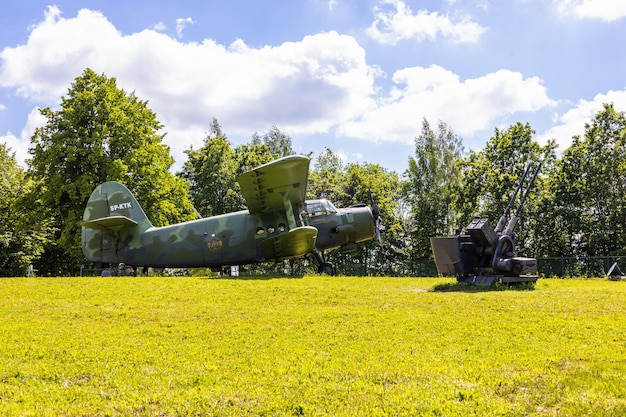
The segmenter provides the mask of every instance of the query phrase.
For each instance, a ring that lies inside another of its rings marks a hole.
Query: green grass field
[[[434,291],[452,280],[403,278],[357,278],[308,276],[300,279],[106,278],[0,279],[0,416],[287,416],[294,415],[371,416],[386,415],[465,416],[626,416],[626,283],[603,280],[540,280],[533,290],[463,291]]]

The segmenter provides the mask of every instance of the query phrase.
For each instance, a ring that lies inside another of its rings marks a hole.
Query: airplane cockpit
[[[335,213],[338,211],[334,205],[329,201],[325,199],[319,199],[317,200],[306,200],[305,205],[304,214],[309,217],[313,217]]]

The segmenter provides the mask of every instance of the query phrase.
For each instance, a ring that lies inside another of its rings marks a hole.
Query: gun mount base
[[[457,282],[462,285],[492,286],[498,283],[506,285],[515,285],[525,283],[535,284],[539,277],[538,275],[529,276],[514,276],[492,275],[474,275],[472,276],[461,276],[457,277]]]
[[[459,284],[489,286],[498,283],[509,285],[524,283],[535,283],[539,277],[536,258],[515,256],[512,239],[507,238],[491,239],[487,240],[483,236],[482,231],[491,230],[488,221],[484,220],[479,223],[480,229],[475,227],[469,230],[481,230],[473,235],[462,235],[442,237],[430,237],[431,245],[438,272],[442,274],[455,274]],[[506,243],[510,242],[510,249],[502,250],[504,246],[497,244],[490,246],[490,242],[494,241]]]
[[[521,276],[507,277],[505,276],[501,278],[501,283],[506,284],[510,284],[531,283],[535,284],[539,277],[538,275],[529,275],[525,276]]]
[[[494,284],[499,281],[500,277],[498,276],[493,276],[476,275],[472,276],[465,276],[457,277],[457,283],[464,285],[471,285],[490,286]]]

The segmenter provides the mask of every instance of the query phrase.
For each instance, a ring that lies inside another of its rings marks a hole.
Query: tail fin
[[[152,226],[144,212],[131,192],[122,184],[115,182],[106,182],[97,187],[92,193],[88,201],[84,212],[82,226],[82,252],[92,262],[116,263],[125,261],[120,252],[121,247],[132,247],[133,241],[137,244],[141,233]]]

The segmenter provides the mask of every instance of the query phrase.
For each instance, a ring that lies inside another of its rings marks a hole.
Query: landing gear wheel
[[[318,268],[318,273],[326,275],[335,275],[335,269],[332,263],[328,262],[323,262]]]

